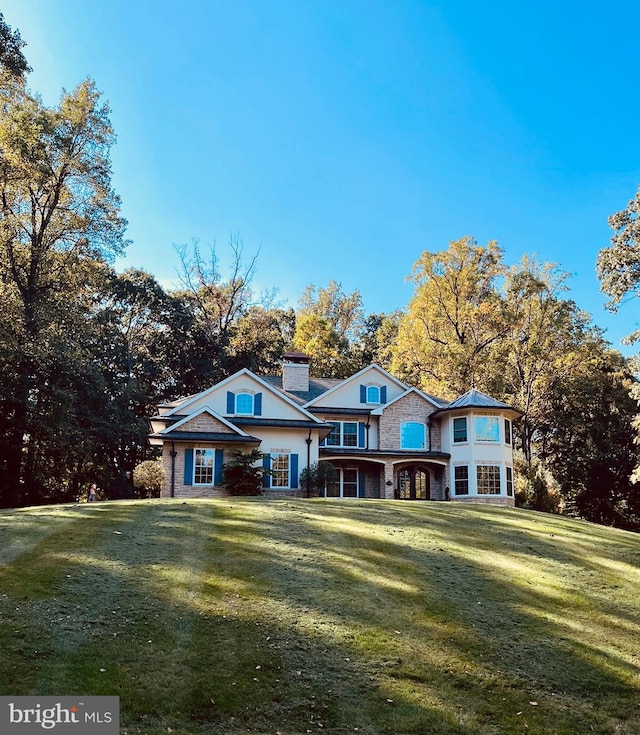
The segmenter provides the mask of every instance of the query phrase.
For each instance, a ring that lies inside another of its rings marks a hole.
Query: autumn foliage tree
[[[436,252],[425,251],[415,264],[410,279],[415,284],[415,292],[399,325],[397,339],[393,349],[392,369],[401,377],[413,384],[445,397],[453,398],[474,386],[492,392],[491,371],[487,369],[493,345],[509,331],[509,325],[505,317],[505,308],[497,289],[497,280],[505,274],[501,248],[493,241],[482,247],[470,236],[451,242],[447,250]]]

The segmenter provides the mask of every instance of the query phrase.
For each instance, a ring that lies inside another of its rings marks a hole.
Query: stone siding
[[[179,428],[183,431],[202,432],[215,433],[229,433],[231,432],[230,428],[207,412],[203,412],[184,424]]]
[[[181,443],[176,443],[175,472],[174,497],[179,498],[203,498],[224,497],[230,494],[220,486],[213,486],[185,485],[184,480],[185,458],[185,448],[193,448],[193,444]],[[164,480],[161,492],[161,497],[171,497],[171,470],[172,466],[171,449],[171,444],[165,443],[163,450],[162,460],[165,480]]]
[[[400,450],[400,427],[404,422],[412,421],[424,423],[428,432],[429,416],[437,409],[415,393],[411,393],[384,409],[379,422],[379,450]],[[440,451],[440,422],[435,420],[431,435],[431,451]]]

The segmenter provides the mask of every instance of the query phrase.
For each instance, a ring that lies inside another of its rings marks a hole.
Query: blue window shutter
[[[358,472],[358,498],[365,498],[365,475],[364,471],[360,470]]]
[[[223,478],[223,470],[224,454],[223,449],[215,448],[214,469],[214,485],[221,485]]]
[[[266,454],[263,458],[263,468],[268,471],[271,467],[271,456]],[[271,479],[270,475],[265,472],[263,476],[263,488],[271,488]]]
[[[235,396],[233,392],[227,390],[227,414],[235,414]]]
[[[193,448],[186,448],[185,451],[184,474],[184,485],[193,485],[193,472],[194,456],[194,452]]]
[[[364,422],[358,422],[358,447],[363,448],[365,447],[365,426]]]
[[[366,386],[362,385],[360,385],[360,403],[366,403]]]
[[[380,400],[381,404],[386,404],[387,400],[387,388],[386,386],[382,386],[380,390]]]
[[[299,485],[298,484],[298,454],[290,454],[290,487],[293,489],[297,489]]]
[[[260,392],[255,394],[254,399],[254,416],[262,416],[262,393]]]

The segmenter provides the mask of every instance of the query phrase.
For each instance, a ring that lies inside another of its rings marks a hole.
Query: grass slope
[[[640,536],[567,519],[516,510],[455,504],[230,499],[214,501],[139,501],[25,509],[0,514],[0,694],[120,695],[122,734],[281,733],[433,734],[438,735],[640,733]]]

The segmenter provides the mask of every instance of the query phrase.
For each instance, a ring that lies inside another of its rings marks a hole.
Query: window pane
[[[338,480],[337,482],[333,482],[327,483],[326,490],[326,497],[340,497],[340,484]]]
[[[367,403],[371,403],[380,404],[380,391],[379,387],[375,386],[368,386],[367,388],[366,395]]]
[[[511,444],[511,422],[507,419],[504,420],[505,439],[505,443],[510,444]]]
[[[427,499],[427,477],[425,472],[421,470],[417,470],[415,473],[415,498],[423,500]]]
[[[477,465],[477,494],[500,494],[501,490],[500,485],[500,466],[489,466]]]
[[[214,450],[210,449],[195,449],[194,466],[194,484],[213,484]]]
[[[277,454],[272,456],[271,471],[272,469],[271,482],[271,486],[281,488],[289,488],[289,454]]]
[[[513,496],[513,471],[511,467],[506,467],[506,488],[508,496]]]
[[[345,422],[343,425],[343,446],[347,447],[348,446],[354,447],[357,446],[357,438],[358,428],[357,423],[353,422]]]
[[[482,442],[499,442],[499,420],[497,416],[475,416],[474,421],[475,441]]]
[[[236,401],[235,414],[246,414],[253,415],[253,395],[245,393],[240,393],[236,395]]]
[[[415,422],[406,422],[401,425],[401,449],[425,449],[426,441],[425,442],[426,433],[424,424]]]
[[[467,441],[467,422],[466,418],[462,417],[463,418],[453,418],[453,439],[454,443],[465,442]]]
[[[410,472],[406,470],[402,470],[399,474],[398,478],[399,482],[399,495],[400,499],[410,499],[410,493],[411,479]]]
[[[454,466],[454,491],[455,495],[466,495],[469,493],[468,474],[468,466]]]
[[[357,489],[358,478],[356,469],[342,469],[343,497],[347,497],[356,498],[358,495]]]
[[[326,437],[325,444],[327,446],[340,446],[341,442],[341,424],[338,422],[329,422],[335,429]]]

